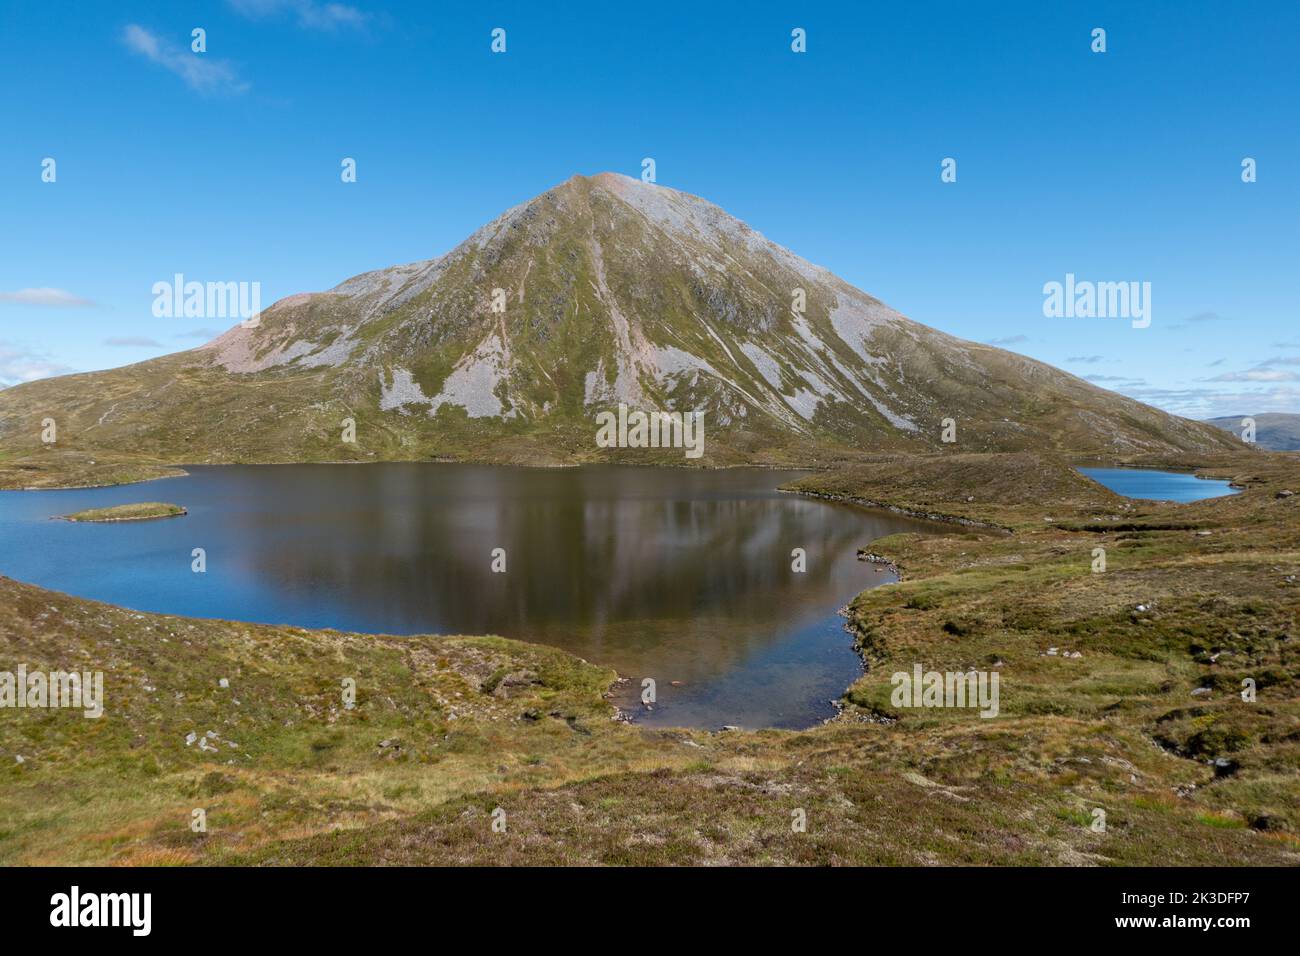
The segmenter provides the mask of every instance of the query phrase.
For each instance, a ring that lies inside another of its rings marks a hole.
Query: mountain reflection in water
[[[189,477],[108,489],[0,493],[0,571],[21,580],[141,610],[380,633],[496,634],[556,646],[631,678],[616,697],[642,721],[670,725],[808,726],[834,713],[830,704],[860,673],[860,662],[836,612],[860,590],[894,579],[856,559],[856,549],[883,535],[926,527],[911,519],[778,493],[776,487],[801,473],[755,469],[701,470],[602,466],[550,469],[420,463],[193,467]],[[86,508],[157,498],[188,507],[187,518],[98,526],[48,521],[48,517]],[[639,707],[640,683],[646,675],[657,683],[658,705],[650,712]],[[191,572],[191,550],[206,549],[207,573]],[[807,551],[807,572],[791,571],[794,548]],[[505,549],[506,573],[492,573],[492,551]]]

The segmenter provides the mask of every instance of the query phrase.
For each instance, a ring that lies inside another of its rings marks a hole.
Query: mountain
[[[1250,417],[1254,419],[1256,429],[1255,438],[1257,446],[1274,451],[1300,451],[1300,414],[1274,413],[1261,413],[1251,416],[1240,415],[1209,419],[1207,423],[1232,433],[1239,438],[1243,431],[1243,419]]]
[[[1239,443],[1208,425],[1174,417],[1026,357],[959,339],[909,320],[874,298],[768,240],[719,208],[695,196],[614,174],[573,178],[497,217],[442,257],[360,274],[327,292],[291,295],[266,308],[256,329],[236,326],[205,346],[114,370],[41,380],[0,391],[0,448],[37,446],[42,418],[56,418],[61,446],[142,455],[172,463],[450,458],[541,463],[647,459],[653,453],[596,448],[596,413],[617,406],[704,411],[706,465],[751,461],[810,461],[822,455],[871,451],[1007,451],[1027,449],[1106,455],[1201,453],[1239,449]],[[940,442],[944,418],[956,420],[956,446]],[[342,441],[345,418],[356,422],[356,442]],[[658,460],[682,460],[679,452],[657,454]],[[792,308],[801,289],[806,308]]]

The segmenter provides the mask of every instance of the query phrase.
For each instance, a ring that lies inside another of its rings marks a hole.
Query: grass
[[[5,710],[0,718],[0,864],[703,864],[1294,865],[1300,862],[1299,496],[1300,464],[1294,457],[1254,455],[1205,465],[1245,487],[1240,496],[1179,506],[1119,500],[1054,460],[975,456],[951,470],[917,459],[914,482],[898,460],[800,481],[801,490],[977,522],[861,543],[901,567],[903,581],[864,592],[847,609],[870,669],[847,693],[840,718],[803,732],[656,730],[621,724],[605,696],[614,673],[550,648],[490,637],[384,637],[136,613],[0,578],[0,658],[36,667],[104,671],[106,715],[95,721],[76,711]],[[995,669],[1001,676],[1001,713],[987,721],[971,710],[894,708],[889,676],[916,663],[938,670]],[[1107,570],[1091,571],[1095,547],[1106,548]],[[190,829],[194,809],[206,811],[206,833]],[[344,704],[343,679],[355,680],[355,707]],[[1096,808],[1105,810],[1105,832],[1091,830]],[[1255,701],[1240,696],[1245,678],[1255,681]],[[504,833],[491,827],[497,808],[505,812]]]
[[[82,450],[63,447],[40,447],[35,449],[0,449],[0,489],[37,489],[102,487],[184,475],[183,469],[150,460],[99,450]]]
[[[186,515],[186,509],[173,504],[158,502],[143,502],[123,504],[109,507],[83,510],[61,517],[65,520],[79,522],[105,522],[147,520]]]

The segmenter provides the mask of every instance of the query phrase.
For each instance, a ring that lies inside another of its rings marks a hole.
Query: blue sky
[[[1300,136],[1299,5],[1264,3],[566,3],[555,13],[538,4],[267,0],[90,4],[4,1],[0,61],[4,121],[0,142],[0,384],[133,362],[199,344],[211,325],[152,315],[152,285],[179,272],[198,280],[261,282],[264,304],[299,291],[326,289],[357,272],[441,254],[497,213],[577,173],[639,172],[642,157],[655,157],[659,183],[700,195],[916,320],[969,339],[1000,344],[1184,415],[1300,411]],[[1087,280],[1151,282],[1151,326],[1140,330],[1124,319],[1043,317],[1043,285],[1070,273]],[[358,182],[340,183],[341,158],[357,159]],[[207,53],[190,52],[192,28],[207,30]],[[490,52],[492,28],[506,29],[507,53]],[[807,53],[790,51],[792,28],[807,30]],[[943,158],[957,159],[957,182],[939,181]],[[1257,182],[1241,182],[1242,158],[1257,160]],[[43,158],[56,159],[57,182],[41,182]],[[1090,51],[1095,26],[1106,29],[1106,53]]]

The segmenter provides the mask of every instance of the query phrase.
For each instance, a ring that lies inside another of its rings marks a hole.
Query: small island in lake
[[[186,509],[173,504],[157,502],[145,502],[125,504],[102,508],[88,509],[60,517],[64,520],[79,522],[102,522],[148,520],[178,516],[187,514]]]

